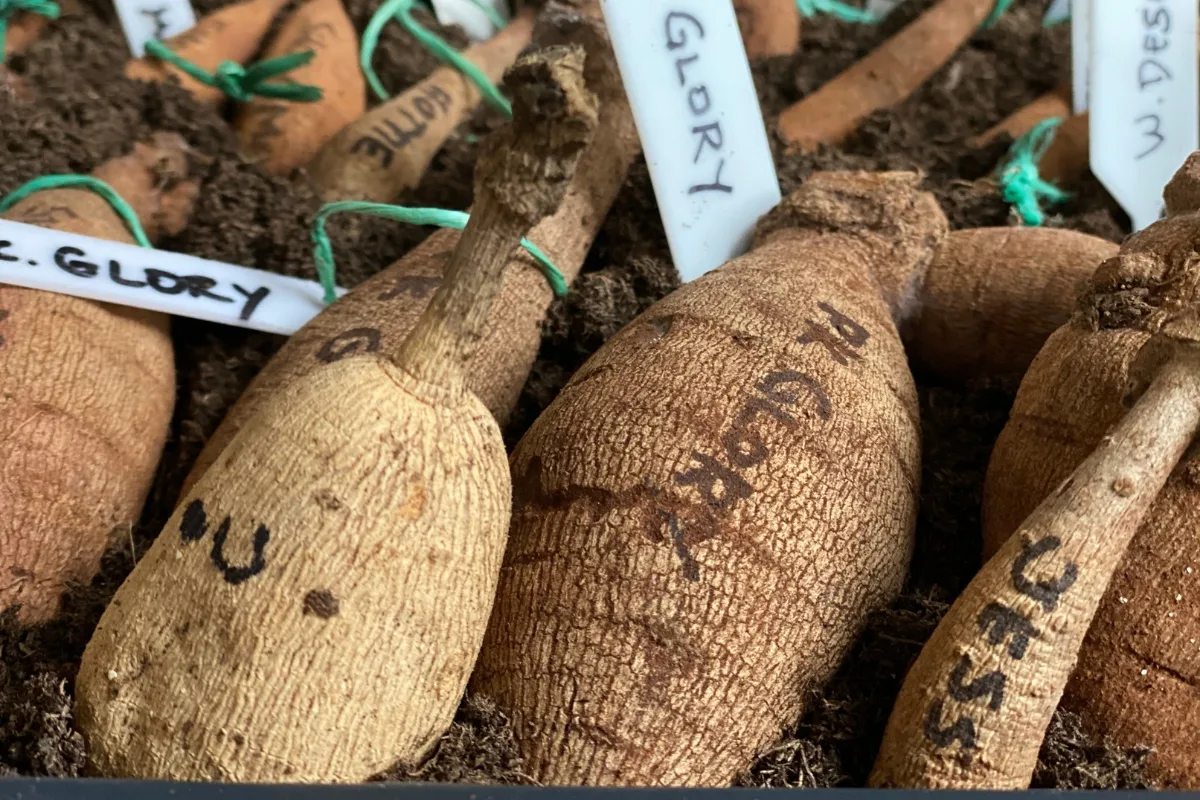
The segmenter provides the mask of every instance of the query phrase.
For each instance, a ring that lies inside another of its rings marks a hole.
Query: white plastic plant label
[[[684,282],[695,279],[748,249],[757,220],[780,201],[781,195],[764,124],[732,3],[726,0],[681,3],[677,0],[603,0],[602,6],[649,169],[674,262]]]
[[[196,16],[189,0],[113,0],[123,30],[133,56],[141,58],[144,54],[144,44],[148,39],[160,40],[172,37],[193,27],[196,23]]]
[[[865,10],[879,19],[882,19],[889,15],[895,8],[901,4],[904,0],[868,0],[865,6]]]
[[[1092,44],[1091,8],[1093,0],[1070,0],[1072,77],[1072,111],[1077,115],[1086,112],[1089,106],[1089,92],[1091,76],[1090,63]]]
[[[472,0],[430,0],[437,20],[443,25],[458,24],[471,40],[477,42],[484,41],[494,35],[496,29],[486,13]],[[503,0],[479,0],[484,4],[496,10],[502,19],[508,20],[510,15],[507,2]]]
[[[324,308],[322,287],[318,283],[185,255],[48,229],[23,223],[0,219],[0,283],[47,291],[290,336]]]
[[[1049,8],[1043,18],[1043,26],[1049,26],[1056,25],[1069,19],[1071,15],[1072,0],[1054,0]]]
[[[1197,30],[1198,0],[1095,0],[1091,10],[1092,39],[1091,86],[1089,117],[1090,164],[1093,172],[1130,216],[1135,230],[1141,230],[1159,219],[1163,211],[1162,189],[1190,154],[1200,147],[1200,100],[1198,96]]]

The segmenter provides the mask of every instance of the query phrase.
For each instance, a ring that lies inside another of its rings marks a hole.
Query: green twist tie
[[[314,258],[319,279],[324,291],[324,303],[329,304],[337,300],[336,291],[335,270],[331,244],[325,229],[326,218],[335,213],[347,212],[368,214],[415,225],[430,225],[461,230],[466,226],[469,216],[466,212],[432,208],[413,208],[386,204],[357,201],[339,201],[324,204],[315,215],[311,237],[314,244]],[[533,257],[543,272],[555,296],[567,295],[566,281],[552,261],[535,245],[523,237],[520,243]]]
[[[315,55],[312,49],[262,61],[247,67],[232,61],[224,61],[211,73],[173,52],[161,41],[149,40],[144,44],[147,53],[171,64],[199,82],[219,90],[237,102],[245,102],[256,96],[300,102],[314,102],[322,99],[323,93],[319,87],[290,82],[282,83],[266,83],[272,79],[311,62]]]
[[[24,11],[40,15],[53,20],[58,18],[60,14],[60,9],[57,3],[49,0],[0,0],[0,64],[3,64],[6,59],[5,45],[8,20],[15,11]]]
[[[15,204],[36,192],[59,188],[71,188],[76,187],[89,189],[107,201],[114,211],[126,225],[137,244],[146,248],[153,248],[136,214],[126,201],[109,185],[93,176],[64,174],[43,176],[29,181],[0,200],[0,213],[6,212]]]
[[[1049,204],[1060,203],[1068,199],[1070,194],[1042,179],[1039,174],[1038,163],[1052,142],[1058,127],[1062,122],[1062,118],[1050,118],[1042,122],[1015,142],[1010,150],[1010,157],[999,176],[1003,199],[1015,207],[1026,225],[1041,226],[1046,219],[1041,206],[1043,201]]]
[[[423,45],[441,61],[455,68],[475,85],[485,100],[508,118],[512,118],[511,104],[478,67],[451,47],[442,39],[416,22],[411,15],[411,9],[417,0],[387,0],[375,12],[362,34],[360,65],[369,85],[380,100],[386,100],[390,97],[374,70],[371,63],[383,26],[393,17],[398,21]],[[503,28],[505,23],[495,10],[479,0],[471,0],[475,5],[486,13],[497,29]]]
[[[818,14],[828,14],[846,22],[873,24],[879,22],[881,18],[877,15],[865,9],[858,8],[837,0],[795,0],[801,15],[809,19]]]
[[[1013,0],[997,0],[996,4],[992,12],[984,22],[981,28],[987,29],[994,25],[998,20],[1008,9],[1012,4]]]

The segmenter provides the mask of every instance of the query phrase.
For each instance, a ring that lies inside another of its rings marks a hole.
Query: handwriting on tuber
[[[265,524],[259,524],[255,530],[253,537],[251,561],[245,565],[235,565],[230,563],[225,553],[225,549],[232,525],[232,518],[227,514],[214,533],[210,559],[228,584],[238,585],[261,573],[266,567],[265,549],[270,539],[270,530]],[[207,514],[202,499],[194,499],[186,508],[180,520],[180,534],[182,544],[187,545],[197,542],[208,534],[208,523]]]
[[[372,135],[361,136],[350,147],[350,154],[365,153],[368,158],[378,157],[382,167],[387,168],[391,165],[396,154],[426,133],[429,122],[449,112],[452,98],[439,86],[434,85],[425,89],[409,102],[397,107],[379,123],[370,128]]]
[[[1003,707],[1008,676],[1001,668],[971,679],[973,664],[968,654],[963,653],[952,671],[945,687],[946,696],[931,705],[924,723],[924,735],[937,749],[946,749],[959,744],[958,759],[963,768],[969,767],[978,746],[978,723],[969,712],[950,720],[943,718],[946,699],[969,703],[985,700],[975,711],[979,716],[997,712]],[[1061,547],[1061,541],[1054,535],[1026,543],[1013,562],[1010,575],[1012,587],[1020,594],[1033,600],[1047,614],[1055,611],[1062,597],[1075,583],[1078,577],[1078,565],[1069,561],[1061,566],[1058,575],[1052,579],[1037,580],[1030,576],[1031,568],[1052,556]],[[976,617],[980,637],[985,638],[989,646],[999,650],[1004,658],[1014,661],[1024,660],[1031,641],[1040,637],[1041,632],[1028,616],[1000,601],[992,601]]]
[[[753,394],[745,400],[729,428],[720,438],[721,451],[713,456],[698,450],[692,452],[692,466],[674,475],[676,484],[696,489],[708,508],[723,512],[732,511],[740,502],[751,498],[753,489],[741,472],[761,464],[771,455],[757,424],[772,419],[792,431],[800,425],[793,411],[804,402],[810,403],[817,417],[823,422],[830,419],[833,409],[832,401],[825,389],[815,377],[797,370],[781,369],[768,374],[755,385]],[[817,303],[825,320],[804,319],[804,332],[795,340],[802,345],[816,345],[839,366],[847,366],[862,358],[858,351],[869,341],[870,334],[863,326],[828,303]],[[672,513],[667,520],[667,527],[688,581],[699,581],[698,566],[687,547],[678,517]],[[692,538],[693,545],[711,537]]]

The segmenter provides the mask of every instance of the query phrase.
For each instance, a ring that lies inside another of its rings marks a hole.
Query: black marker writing
[[[367,353],[376,352],[380,348],[381,332],[378,328],[363,327],[348,330],[335,335],[323,343],[315,355],[317,359],[326,363],[331,363],[356,354],[360,351]]]
[[[224,552],[232,524],[231,517],[227,514],[214,535],[210,558],[215,567],[220,571],[224,580],[231,585],[238,585],[260,573],[266,568],[265,549],[270,539],[270,529],[264,524],[258,524],[253,537],[251,562],[245,566],[234,566],[229,563]],[[181,541],[185,544],[190,544],[200,540],[207,534],[208,524],[207,516],[202,499],[196,499],[189,504],[181,517],[180,530]]]
[[[161,40],[168,29],[169,25],[165,18],[165,14],[169,10],[166,6],[154,9],[141,9],[141,14],[150,18],[154,27],[152,38],[156,40]]]
[[[716,175],[710,180],[693,181],[687,190],[689,195],[707,192],[733,193],[734,187],[721,181],[722,171],[726,160],[724,156],[725,139],[719,119],[713,110],[714,102],[708,86],[704,83],[689,85],[689,70],[703,59],[699,52],[690,52],[674,58],[674,70],[679,86],[684,89],[687,107],[694,122],[690,131],[696,139],[695,149],[692,161],[693,165],[708,164]],[[664,33],[668,53],[686,48],[694,51],[705,37],[704,25],[693,14],[682,11],[667,12],[664,22]]]
[[[350,153],[356,155],[363,151],[368,158],[378,158],[384,168],[390,167],[397,152],[405,148],[408,144],[424,135],[428,128],[428,124],[438,116],[438,112],[447,113],[451,105],[451,97],[439,86],[431,86],[411,100],[407,107],[395,107],[389,115],[371,128],[371,135],[361,136],[350,146]]]
[[[1159,4],[1163,0],[1147,0],[1142,10],[1143,37],[1142,42],[1143,57],[1138,66],[1137,75],[1139,91],[1144,93],[1152,89],[1157,103],[1164,103],[1162,93],[1169,88],[1159,84],[1168,84],[1175,79],[1171,71],[1159,58],[1159,54],[1171,48],[1171,40],[1168,36],[1173,26],[1170,9]],[[1135,161],[1140,161],[1155,152],[1164,144],[1166,137],[1161,130],[1163,120],[1159,114],[1151,112],[1140,115],[1133,121],[1140,131],[1143,142],[1149,140],[1135,156]]]

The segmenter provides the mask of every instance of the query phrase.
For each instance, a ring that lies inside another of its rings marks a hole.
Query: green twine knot
[[[1013,0],[997,0],[996,4],[993,10],[983,23],[982,28],[985,29],[989,28],[996,23],[1001,16],[1005,13],[1012,4]]]
[[[796,0],[797,6],[802,16],[810,18],[818,14],[828,14],[846,22],[872,24],[881,21],[879,16],[865,9],[852,6],[847,3],[836,0]]]
[[[312,49],[262,61],[247,67],[231,61],[222,62],[212,74],[175,53],[162,42],[150,39],[144,44],[147,53],[171,64],[201,83],[219,90],[237,102],[245,102],[256,96],[300,102],[314,102],[322,99],[323,93],[319,87],[291,82],[267,83],[283,74],[311,62],[315,55]]]
[[[1068,199],[1070,194],[1042,179],[1039,174],[1038,164],[1053,140],[1058,127],[1062,122],[1062,118],[1050,118],[1042,122],[1016,141],[1010,150],[1009,159],[1002,169],[999,178],[1003,198],[1014,206],[1026,225],[1041,226],[1046,218],[1042,210],[1042,201],[1049,204],[1060,203]]]
[[[52,19],[57,19],[60,14],[60,9],[57,3],[50,0],[0,0],[0,65],[6,60],[5,44],[8,20],[11,15],[17,11],[23,11],[40,15]]]
[[[393,17],[439,60],[455,68],[475,85],[485,100],[508,118],[512,118],[511,104],[478,67],[451,47],[442,39],[416,22],[411,15],[411,8],[417,0],[388,0],[377,9],[362,34],[360,58],[360,66],[371,88],[380,100],[386,100],[390,97],[374,70],[371,63],[383,26]],[[503,28],[505,23],[495,10],[480,0],[471,0],[475,5],[486,13],[497,29]]]
[[[0,200],[0,213],[6,212],[14,205],[34,193],[50,189],[79,187],[91,190],[108,202],[114,211],[126,225],[137,244],[146,248],[153,248],[136,214],[128,204],[110,185],[95,177],[84,175],[63,174],[42,176],[29,181]]]
[[[337,300],[335,274],[331,243],[325,229],[326,220],[331,214],[344,212],[363,213],[416,225],[431,225],[462,230],[470,217],[464,212],[433,208],[414,208],[359,201],[339,201],[324,204],[315,216],[311,236],[314,246],[314,258],[319,279],[324,291],[324,303],[329,304]],[[561,273],[547,256],[531,242],[523,238],[520,243],[533,257],[541,269],[556,296],[564,296],[567,292],[566,282]]]

